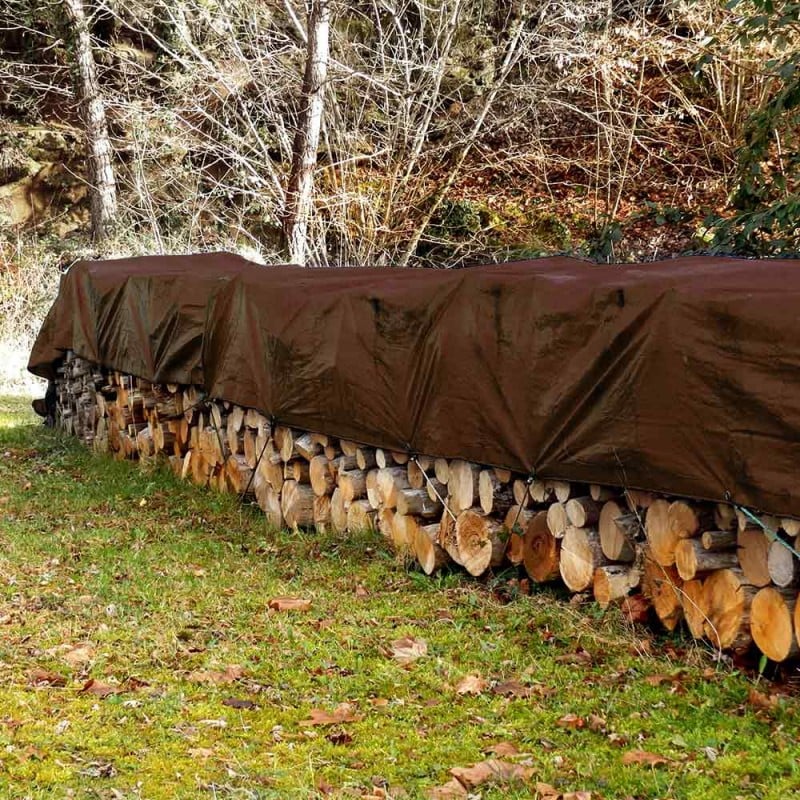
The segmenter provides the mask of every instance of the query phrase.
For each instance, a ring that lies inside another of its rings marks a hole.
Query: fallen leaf
[[[508,680],[497,684],[492,687],[493,693],[508,697],[527,698],[533,696],[534,692],[533,687],[525,686],[516,680]]]
[[[599,732],[604,731],[607,725],[606,719],[600,716],[591,713],[588,724],[590,729],[595,732]]]
[[[335,788],[329,783],[323,779],[320,779],[316,786],[318,792],[324,796],[332,794]]]
[[[339,724],[346,722],[356,722],[363,719],[363,715],[356,713],[354,707],[348,703],[340,703],[332,713],[319,709],[312,709],[310,712],[310,719],[299,722],[301,726],[319,726]]]
[[[360,598],[364,598],[369,596],[369,592],[363,584],[357,584],[355,591],[355,596]]]
[[[240,665],[236,664],[226,666],[225,671],[199,670],[191,672],[187,677],[190,682],[216,684],[223,684],[232,683],[243,677],[244,671]]]
[[[561,727],[572,729],[581,729],[585,727],[586,723],[584,718],[573,713],[568,713],[558,720],[556,724]]]
[[[285,611],[306,611],[310,609],[311,605],[311,601],[303,598],[287,596],[272,598],[268,603],[268,607],[272,610],[280,612]]]
[[[507,742],[501,742],[485,748],[485,752],[493,754],[497,756],[513,757],[514,756],[519,755],[519,750],[513,743]]]
[[[63,653],[62,657],[68,664],[74,668],[88,664],[93,660],[95,653],[94,649],[90,644],[86,643],[74,647]]]
[[[532,775],[533,769],[509,762],[495,759],[491,759],[474,764],[470,767],[458,767],[450,769],[450,773],[469,790],[487,782],[503,784],[514,781],[524,781]]]
[[[658,686],[664,683],[681,683],[684,679],[686,674],[684,670],[680,670],[672,674],[657,674],[646,676],[644,680],[648,684],[652,686]]]
[[[629,622],[643,624],[649,621],[651,603],[641,594],[625,597],[621,605],[621,610],[623,614]]]
[[[651,752],[640,750],[630,750],[623,755],[622,762],[625,765],[640,764],[646,764],[652,766],[656,766],[669,763],[669,759]]]
[[[427,644],[425,640],[408,637],[403,638],[393,641],[390,646],[390,650],[392,658],[401,664],[409,664],[427,654]]]
[[[477,675],[468,675],[459,682],[456,688],[457,694],[462,695],[468,694],[471,695],[481,695],[487,684],[486,680]]]
[[[39,668],[34,668],[28,672],[29,683],[34,686],[42,686],[61,687],[65,686],[67,682],[65,677],[55,672]]]
[[[538,782],[534,785],[538,796],[544,800],[554,800],[561,795],[560,791],[551,785],[543,782]]]
[[[258,704],[248,699],[241,699],[230,697],[232,698],[226,698],[221,702],[225,706],[237,709],[254,710],[259,708]]]
[[[564,794],[562,800],[591,800],[592,796],[592,793],[587,791],[578,791],[574,792],[569,792]]]
[[[120,686],[108,684],[94,679],[89,679],[83,686],[80,691],[83,693],[91,694],[101,698],[104,698],[110,695],[120,693],[122,690]]]
[[[460,782],[454,778],[441,786],[435,787],[428,792],[428,797],[432,800],[448,800],[451,798],[464,798],[468,796],[468,792]]]
[[[762,693],[751,687],[749,690],[748,695],[747,702],[756,709],[765,710],[774,710],[778,704],[778,699],[777,695],[769,695]]]

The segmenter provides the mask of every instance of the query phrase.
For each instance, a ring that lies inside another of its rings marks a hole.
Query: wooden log
[[[242,495],[246,490],[249,494],[253,492],[252,483],[254,479],[254,471],[246,462],[243,455],[230,455],[225,464],[225,473],[226,479],[234,493]]]
[[[542,511],[532,514],[526,526],[522,541],[522,562],[527,573],[537,583],[549,582],[557,579],[560,574],[560,554],[562,542],[550,532],[547,520],[547,512]]]
[[[683,582],[674,566],[661,564],[650,556],[646,555],[643,561],[642,584],[643,595],[651,601],[654,611],[664,627],[668,630],[674,630],[683,617],[682,597],[681,590]]]
[[[378,530],[383,537],[391,541],[392,537],[392,532],[393,520],[396,512],[392,509],[388,508],[382,508],[376,512],[378,513],[376,517]]]
[[[284,473],[285,479],[291,479],[301,483],[310,484],[310,463],[304,458],[299,458],[294,458],[285,464]]]
[[[391,454],[394,464],[399,465],[407,465],[410,458],[410,454],[406,452],[395,451],[391,451]]]
[[[335,487],[336,473],[334,463],[328,459],[325,455],[321,454],[313,457],[309,464],[309,475],[311,487],[315,495],[320,496],[331,494]]]
[[[512,493],[515,504],[524,508],[532,506],[533,500],[531,493],[531,485],[524,479],[515,479],[512,484]]]
[[[407,463],[407,476],[410,487],[414,489],[424,489],[426,482],[426,476],[424,471],[420,467],[414,458]]]
[[[695,536],[700,532],[713,526],[713,511],[682,500],[677,500],[670,503],[668,511],[668,522],[677,540],[684,539]]]
[[[359,469],[366,471],[370,470],[376,466],[376,460],[374,448],[359,447],[356,452],[356,462]]]
[[[344,500],[346,504],[350,504],[355,500],[366,496],[366,481],[367,473],[362,470],[357,469],[340,472],[338,478],[338,486],[341,491]]]
[[[285,481],[281,495],[281,508],[286,524],[293,528],[314,527],[314,499],[316,495],[311,486],[300,484],[295,481]]]
[[[454,514],[458,515],[462,511],[470,509],[478,498],[480,469],[478,465],[459,459],[453,459],[449,465],[448,496],[448,504]]]
[[[340,487],[336,487],[331,495],[330,514],[330,520],[332,529],[338,533],[342,533],[349,529],[348,522],[348,507],[344,500]]]
[[[557,538],[563,538],[569,525],[566,509],[566,505],[560,502],[552,502],[548,508],[546,514],[547,523],[550,533]]]
[[[669,516],[670,505],[666,500],[656,499],[648,507],[645,519],[645,534],[650,547],[652,558],[659,564],[666,567],[674,564],[675,558],[675,549],[681,538],[679,531],[671,526]]]
[[[597,484],[590,484],[590,496],[596,503],[601,504],[613,499],[620,493],[615,489]]]
[[[347,530],[351,532],[370,532],[375,530],[377,513],[370,505],[368,501],[364,499],[354,501],[347,509]]]
[[[261,474],[264,479],[274,491],[281,492],[285,481],[283,464],[280,460],[276,463],[266,456],[261,459],[258,465],[257,472]]]
[[[332,505],[330,496],[325,495],[321,496],[315,496],[313,502],[313,519],[315,528],[320,532],[324,532],[331,523]]]
[[[400,555],[405,556],[413,554],[414,544],[419,526],[414,517],[403,515],[395,512],[392,518],[391,533],[390,537],[396,551]]]
[[[529,522],[535,512],[513,505],[507,512],[504,519],[503,525],[507,533],[508,539],[506,550],[506,557],[511,564],[518,565],[522,563],[524,555],[524,533]]]
[[[447,486],[439,482],[435,477],[427,481],[425,487],[429,497],[432,500],[436,500],[440,502],[446,498],[447,494]]]
[[[787,535],[792,538],[796,538],[800,533],[800,519],[789,518],[788,517],[780,519],[780,526]]]
[[[394,460],[390,452],[381,448],[375,448],[375,454],[376,464],[379,469],[385,469],[394,465]]]
[[[436,458],[434,461],[434,473],[437,480],[443,485],[447,485],[449,478],[449,462],[443,458]]]
[[[562,540],[559,564],[559,568],[562,579],[568,588],[574,592],[584,591],[592,585],[595,571],[598,567],[607,565],[608,561],[602,551],[599,539],[599,534],[596,530],[568,527]]]
[[[793,548],[794,540],[785,541],[780,539],[770,542],[768,553],[768,570],[771,581],[779,588],[783,588],[795,585],[800,578],[800,559],[786,546],[789,542]]]
[[[349,456],[345,454],[341,454],[334,459],[335,463],[334,468],[338,474],[349,471],[354,471],[358,470],[357,460],[355,456]]]
[[[480,506],[484,513],[488,515],[493,513],[498,516],[503,516],[514,503],[513,491],[510,485],[502,483],[497,477],[495,470],[491,469],[486,469],[479,472],[478,491]]]
[[[303,433],[294,439],[293,447],[295,453],[307,461],[309,461],[321,451],[323,447],[313,437],[310,433]]]
[[[595,571],[593,579],[593,596],[601,608],[606,608],[614,602],[627,596],[631,590],[639,585],[641,577],[639,570],[628,564],[612,564],[598,567]]]
[[[700,539],[694,538],[678,541],[675,552],[675,565],[681,578],[686,581],[694,579],[700,573],[705,573],[713,570],[734,568],[738,563],[736,551],[714,551],[705,549]]]
[[[273,435],[276,447],[282,461],[286,462],[290,460],[294,454],[294,437],[293,432],[288,426],[276,426]]]
[[[630,511],[635,513],[649,509],[651,505],[655,502],[657,498],[653,493],[641,490],[633,489],[626,489],[624,492],[626,502]]]
[[[735,550],[737,543],[737,532],[733,530],[726,530],[711,530],[703,532],[700,538],[701,543],[704,549],[711,551],[718,551]]]
[[[796,591],[787,588],[765,587],[756,593],[752,600],[750,611],[750,631],[757,648],[772,661],[781,662],[800,653],[793,629],[792,612],[796,602]]]
[[[415,532],[413,547],[415,556],[425,574],[430,575],[442,568],[450,561],[448,555],[438,543],[439,524],[419,525]]]
[[[564,504],[575,494],[575,487],[571,482],[560,480],[550,480],[548,483],[554,494],[557,501]]]
[[[610,500],[603,504],[599,519],[599,531],[601,546],[606,557],[613,561],[631,562],[635,559],[636,553],[635,543],[641,531],[641,524],[637,515],[623,510],[616,501]]]
[[[404,489],[409,488],[407,473],[407,469],[402,466],[396,466],[379,469],[377,475],[377,491],[380,502],[384,507],[393,509],[396,508],[398,491]]]
[[[273,489],[258,469],[253,477],[254,491],[257,503],[264,513],[269,524],[276,530],[280,529],[284,527],[284,522],[283,513],[281,507],[281,499],[280,492]]]
[[[367,472],[365,484],[366,486],[366,495],[371,507],[374,509],[378,509],[381,504],[377,481],[379,470],[377,469],[372,469]]]
[[[496,479],[502,484],[507,484],[511,483],[512,472],[507,469],[496,467],[493,469]]]
[[[598,523],[600,512],[598,505],[590,496],[583,496],[569,499],[565,505],[566,515],[570,525],[580,528],[594,526]]]
[[[739,569],[723,569],[711,573],[704,581],[704,587],[707,619],[704,626],[706,636],[713,646],[722,649],[730,648],[739,649],[747,647],[753,641],[750,631],[749,618],[751,601],[757,590],[752,586],[747,584],[743,571]]]
[[[770,581],[768,562],[770,542],[761,529],[752,527],[738,530],[737,541],[738,560],[747,584],[760,588],[768,585]]]
[[[445,510],[440,520],[439,527],[439,544],[456,564],[463,566],[457,544],[455,532],[455,520],[452,514]]]
[[[728,504],[723,503],[719,503],[715,506],[714,513],[714,524],[716,528],[722,531],[734,531],[737,525],[736,513],[734,507]]]
[[[415,489],[410,488],[398,490],[396,496],[396,511],[401,514],[418,516],[426,519],[437,518],[440,516],[443,506],[438,500],[431,500],[426,489]]]
[[[529,494],[534,504],[543,504],[552,502],[555,498],[555,494],[552,488],[546,481],[538,480],[533,480],[529,487]]]
[[[501,565],[505,549],[505,542],[502,523],[484,515],[476,509],[467,509],[458,514],[455,525],[455,540],[460,560],[465,569],[473,576],[482,575],[487,569]]]
[[[339,446],[342,451],[344,455],[353,457],[355,458],[357,454],[359,447],[357,443],[347,440],[343,439],[339,441]]]
[[[695,578],[687,581],[683,584],[680,597],[684,618],[691,635],[697,639],[703,638],[705,633],[704,628],[707,618],[706,598],[703,580]]]

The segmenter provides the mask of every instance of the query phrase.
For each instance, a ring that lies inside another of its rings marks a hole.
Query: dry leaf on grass
[[[588,791],[577,791],[573,792],[568,792],[563,794],[562,800],[591,800],[592,796],[592,793]]]
[[[484,752],[490,753],[497,756],[510,757],[517,756],[520,752],[514,744],[509,742],[501,742],[485,748]]]
[[[535,789],[538,797],[542,800],[555,800],[561,796],[561,792],[551,785],[543,782],[537,782],[535,785]]]
[[[40,686],[63,687],[66,685],[66,678],[58,673],[40,668],[35,668],[29,671],[28,676],[29,683],[33,686]]]
[[[62,654],[62,658],[73,668],[85,665],[92,661],[95,655],[93,647],[89,643],[85,643],[72,647]]]
[[[80,691],[83,693],[91,694],[101,698],[104,698],[110,695],[120,693],[123,689],[118,685],[112,685],[93,679],[89,679],[83,686]]]
[[[193,671],[187,676],[187,680],[196,683],[223,684],[232,683],[243,677],[244,671],[242,667],[236,664],[226,666],[225,671],[201,670]]]
[[[465,677],[459,682],[456,688],[457,694],[462,695],[480,695],[487,685],[487,681],[478,675],[473,674]]]
[[[269,609],[280,612],[285,611],[308,611],[311,607],[311,601],[303,598],[287,596],[272,598],[268,604]]]
[[[450,800],[450,798],[467,798],[468,792],[458,780],[453,779],[442,785],[431,789],[426,793],[431,800]]]
[[[778,706],[779,698],[776,694],[769,695],[762,693],[753,688],[750,688],[747,700],[748,704],[757,709],[762,710],[773,710]]]
[[[254,710],[259,708],[259,704],[247,699],[240,699],[231,697],[223,699],[222,704],[225,706],[237,709]]]
[[[573,713],[570,713],[565,715],[556,722],[558,726],[571,729],[581,729],[585,727],[586,723],[584,718]]]
[[[507,697],[528,698],[535,693],[533,688],[522,684],[516,680],[509,680],[498,683],[492,687],[493,693]]]
[[[403,638],[393,641],[390,646],[390,653],[392,658],[400,664],[409,664],[427,654],[427,644],[425,640],[408,637]]]
[[[503,784],[515,781],[526,781],[532,774],[534,770],[511,762],[495,759],[491,759],[474,764],[470,767],[457,767],[450,770],[451,774],[469,790],[485,783],[498,783]]]
[[[670,763],[670,759],[651,752],[642,750],[632,750],[625,753],[622,758],[623,765],[644,764],[654,766]]]
[[[363,719],[363,715],[356,713],[354,707],[348,703],[340,703],[332,713],[319,709],[312,709],[310,712],[310,719],[299,722],[301,726],[319,726],[340,724],[346,722],[356,722]]]

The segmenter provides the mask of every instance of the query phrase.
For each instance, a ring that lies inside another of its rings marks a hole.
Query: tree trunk
[[[76,67],[76,91],[85,132],[91,196],[91,214],[92,234],[95,242],[101,242],[110,235],[117,213],[116,185],[112,161],[112,151],[109,138],[104,103],[98,84],[96,65],[92,50],[90,33],[84,11],[82,0],[65,0],[64,7],[73,32]]]
[[[311,207],[314,169],[316,165],[322,119],[325,87],[329,56],[330,5],[328,0],[310,0],[306,63],[298,125],[294,140],[292,166],[287,187],[283,225],[284,242],[288,261],[305,266],[308,250],[308,219]]]

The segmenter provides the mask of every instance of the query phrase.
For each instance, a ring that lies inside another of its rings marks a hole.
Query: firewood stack
[[[332,529],[338,532],[373,530],[382,533],[402,556],[416,560],[427,575],[453,562],[475,577],[508,564],[521,565],[534,583],[561,581],[572,593],[591,593],[603,608],[634,594],[647,601],[662,624],[671,631],[683,621],[691,634],[721,649],[742,649],[753,643],[772,660],[781,661],[798,654],[800,637],[800,561],[791,551],[800,530],[799,519],[760,518],[782,541],[773,540],[752,519],[728,505],[692,501],[635,490],[541,480],[460,460],[425,457],[379,449],[325,435],[274,425],[259,411],[204,397],[197,387],[156,384],[101,368],[67,353],[56,382],[58,404],[57,425],[96,449],[122,459],[166,457],[175,473],[198,484],[251,497],[275,527]]]

